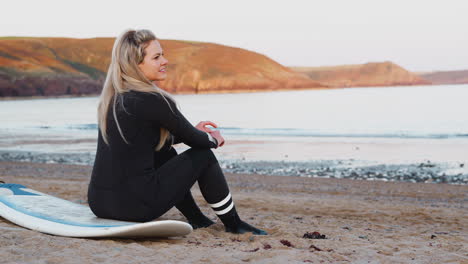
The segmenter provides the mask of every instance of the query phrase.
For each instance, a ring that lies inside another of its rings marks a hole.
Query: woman
[[[214,223],[200,211],[193,198],[189,188],[197,181],[204,198],[224,224],[226,232],[239,233],[251,232],[258,235],[266,235],[267,233],[244,222],[239,218],[223,173],[215,156],[210,148],[216,148],[224,145],[224,140],[218,131],[212,131],[206,125],[217,126],[211,122],[201,122],[194,128],[179,111],[174,100],[169,93],[157,87],[153,82],[165,80],[167,60],[160,44],[153,33],[147,30],[128,30],[116,39],[112,52],[112,58],[101,95],[98,110],[98,120],[99,130],[96,156],[88,191],[88,201],[91,209],[97,217],[131,221],[149,221],[158,218],[174,206],[183,214],[194,228],[207,227]],[[172,145],[182,142],[192,147],[178,156]]]

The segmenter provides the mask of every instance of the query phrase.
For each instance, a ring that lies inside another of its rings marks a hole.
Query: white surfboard
[[[121,221],[99,218],[94,215],[88,206],[75,203],[39,192],[18,184],[0,184],[0,216],[16,224],[26,228],[53,235],[73,237],[170,237],[183,236],[189,234],[192,230],[191,224],[180,221],[170,220],[154,221],[142,223]]]

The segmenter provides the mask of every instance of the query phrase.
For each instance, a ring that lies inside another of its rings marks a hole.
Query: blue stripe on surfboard
[[[21,188],[26,188],[25,186],[18,184],[8,184],[4,183],[6,184],[0,184],[0,188],[4,188],[8,189],[12,191],[14,195],[25,195],[38,196],[38,194],[33,193],[22,190]]]
[[[138,224],[138,223],[119,224],[111,225],[89,224],[87,224],[59,219],[49,216],[34,212],[28,210],[22,207],[18,206],[6,199],[7,196],[0,196],[0,202],[13,209],[24,214],[45,220],[53,222],[72,226],[89,227],[104,228],[109,227],[113,227],[128,226]]]

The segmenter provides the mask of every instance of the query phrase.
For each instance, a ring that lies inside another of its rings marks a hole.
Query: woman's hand
[[[213,127],[216,128],[217,128],[217,125],[214,123],[210,121],[202,121],[198,123],[195,127],[200,130],[204,132],[206,132],[210,133],[214,131],[209,128],[205,126],[209,125]]]
[[[216,139],[218,143],[218,147],[220,147],[224,145],[225,141],[223,137],[221,135],[219,131],[211,131],[213,132],[208,132],[212,137]]]
[[[195,127],[200,130],[208,133],[217,140],[218,144],[218,147],[220,147],[224,145],[225,141],[223,137],[221,135],[219,131],[217,131],[213,130],[205,126],[209,125],[215,128],[217,128],[217,125],[214,123],[210,121],[200,121]]]

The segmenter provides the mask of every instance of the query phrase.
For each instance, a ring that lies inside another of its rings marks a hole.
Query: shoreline
[[[169,92],[170,94],[175,95],[196,95],[201,94],[199,95],[206,94],[228,94],[249,93],[278,92],[291,91],[316,90],[342,89],[346,87],[302,87],[300,88],[281,88],[268,90],[256,89],[237,89],[217,91],[199,91],[195,93],[193,92]],[[44,96],[37,95],[31,96],[14,96],[0,97],[0,101],[30,100],[41,99],[55,99],[70,98],[93,97],[99,97],[101,94],[83,94],[81,95],[66,95]]]
[[[328,178],[375,181],[394,182],[448,183],[462,185],[468,185],[468,163],[464,161],[431,161],[431,160],[403,162],[376,161],[353,159],[331,159],[303,161],[285,160],[271,160],[231,159],[227,156],[219,153],[215,153],[222,169],[227,173],[270,175],[286,177],[321,178]],[[53,164],[93,166],[95,154],[87,152],[77,153],[53,153],[25,151],[0,151],[0,164],[25,164],[29,163],[42,164]],[[179,154],[186,148],[176,148]]]
[[[184,237],[176,239],[81,239],[52,236],[25,229],[0,218],[0,252],[5,263],[29,262],[52,263],[76,263],[110,261],[115,264],[148,262],[156,260],[162,263],[185,263],[189,262],[220,263],[237,263],[241,262],[264,263],[371,263],[465,263],[468,259],[468,224],[465,219],[468,214],[467,201],[468,186],[462,185],[409,183],[297,177],[287,177],[266,175],[225,173],[240,216],[249,223],[267,230],[268,236],[237,235],[224,232],[222,225],[203,199],[196,184],[192,189],[195,198],[204,213],[218,223],[210,227],[199,229]],[[0,179],[6,182],[18,183],[34,189],[78,203],[86,204],[86,196],[91,166],[80,165],[21,163],[0,162]],[[172,209],[161,218],[187,221],[177,210]],[[302,235],[316,231],[324,235],[327,239],[307,239]]]
[[[73,98],[92,97],[97,97],[100,95],[98,94],[84,94],[82,95],[66,95],[46,96],[38,96],[40,95],[32,96],[23,96],[11,97],[13,96],[5,97],[0,97],[0,101],[8,101],[27,100],[46,99],[56,99]]]
[[[282,88],[269,90],[255,89],[251,89],[247,90],[243,89],[234,90],[212,91],[200,91],[196,93],[184,92],[169,92],[170,94],[175,95],[181,95],[214,94],[227,94],[250,93],[260,93],[292,91],[315,90],[338,90],[360,88],[398,88],[407,87],[430,86],[447,86],[466,85],[466,82],[461,84],[407,84],[387,86],[381,85],[358,86],[344,87],[339,86],[319,87],[312,87],[290,88]],[[93,97],[99,97],[99,94],[84,94],[80,95],[67,95],[45,96],[41,96],[37,95],[33,96],[14,96],[0,97],[0,101],[30,100],[41,99],[53,99],[70,98]]]

